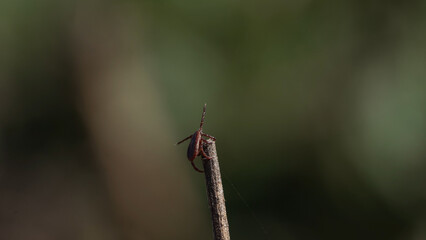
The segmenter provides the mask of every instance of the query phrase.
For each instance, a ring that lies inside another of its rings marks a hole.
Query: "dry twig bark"
[[[204,150],[211,159],[207,159],[203,158],[203,163],[205,174],[206,181],[209,206],[211,210],[212,216],[213,226],[214,240],[230,240],[229,227],[227,217],[224,194],[223,189],[219,165],[215,142],[211,140],[207,140],[207,144],[203,145]]]

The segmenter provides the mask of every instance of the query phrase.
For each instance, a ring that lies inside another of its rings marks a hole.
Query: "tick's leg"
[[[199,172],[201,173],[205,172],[199,169],[195,166],[194,161],[191,161],[191,163],[194,169]]]
[[[211,157],[207,156],[207,155],[204,151],[202,146],[200,146],[200,151],[201,153],[204,158],[209,160],[212,159]]]
[[[212,142],[210,142],[205,139],[201,138],[201,141],[206,144],[212,144]]]
[[[201,133],[201,135],[209,138],[215,141],[216,141],[216,138],[210,135],[203,133]]]
[[[187,140],[191,138],[192,138],[193,135],[191,135],[186,138],[175,144],[176,145],[178,145]]]

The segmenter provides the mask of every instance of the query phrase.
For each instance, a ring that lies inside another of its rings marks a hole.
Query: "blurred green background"
[[[186,158],[186,146],[173,146],[177,142],[198,129],[203,103],[207,103],[205,132],[216,137],[225,190],[232,239],[426,239],[426,1],[308,1],[234,1],[103,1],[3,0],[0,4],[0,239],[213,239],[203,176],[193,170]]]

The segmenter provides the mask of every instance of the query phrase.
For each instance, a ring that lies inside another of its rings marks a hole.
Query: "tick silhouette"
[[[206,104],[204,104],[200,127],[195,133],[187,137],[176,144],[177,145],[178,145],[189,139],[191,139],[189,146],[188,145],[187,156],[188,160],[190,161],[194,169],[199,172],[201,173],[205,172],[196,167],[194,163],[194,160],[197,156],[201,155],[206,159],[212,159],[204,152],[203,147],[203,143],[207,144],[207,140],[206,140],[202,138],[203,136],[211,139],[216,140],[216,138],[207,134],[203,133],[202,129],[204,122],[206,111]]]

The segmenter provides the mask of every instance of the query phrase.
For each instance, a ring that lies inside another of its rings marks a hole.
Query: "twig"
[[[205,174],[206,181],[209,206],[211,210],[212,216],[213,226],[214,240],[230,240],[229,227],[227,217],[224,194],[223,189],[219,165],[215,142],[211,140],[207,140],[207,144],[203,144],[203,148],[206,153],[212,159],[207,159],[203,158],[203,163]]]

